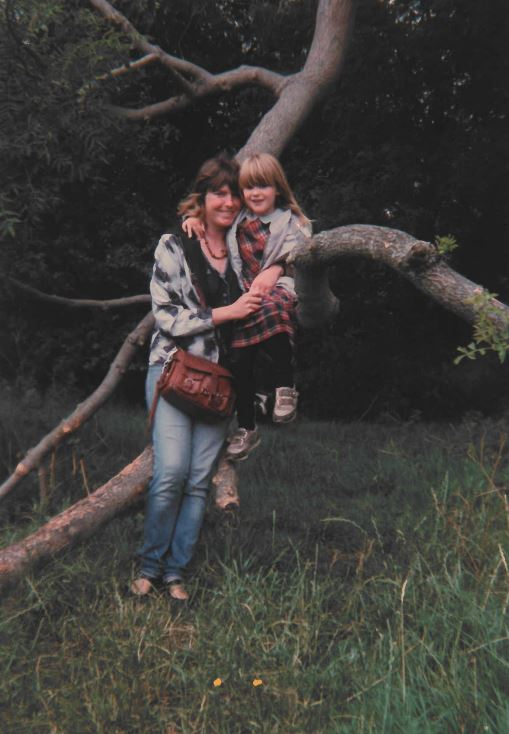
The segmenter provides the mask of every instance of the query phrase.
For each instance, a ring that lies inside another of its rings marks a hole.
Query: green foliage
[[[473,333],[473,340],[465,347],[457,347],[460,354],[454,361],[457,365],[465,358],[473,360],[478,356],[483,356],[490,352],[496,353],[500,362],[504,363],[509,347],[509,316],[501,309],[495,293],[491,293],[485,290],[477,289],[476,294],[467,301],[475,307],[475,317]]]
[[[508,729],[507,508],[504,487],[509,477],[503,459],[506,423],[468,421],[456,426],[391,424],[298,423],[285,429],[264,429],[262,461],[245,462],[241,476],[241,515],[236,523],[209,511],[190,582],[192,597],[190,607],[181,610],[162,593],[142,602],[125,597],[124,588],[135,571],[132,556],[142,534],[142,514],[119,519],[89,541],[30,577],[3,601],[0,634],[2,727],[6,734],[47,730],[88,732],[240,734],[245,731],[296,734],[408,732],[442,734],[446,731],[500,734]],[[109,406],[82,440],[93,451],[86,465],[92,487],[105,480],[118,465],[118,454],[137,449],[133,435],[140,437],[141,413]],[[6,544],[43,520],[41,505],[33,495],[22,503],[2,504],[2,538]],[[58,452],[51,508],[55,511],[85,493],[80,475],[71,498],[66,492],[72,469],[72,445]],[[1,412],[24,443],[32,441],[12,396],[12,413]]]
[[[438,252],[442,257],[447,257],[459,247],[458,243],[455,237],[449,234],[449,235],[440,236],[436,236],[435,240],[435,244]]]

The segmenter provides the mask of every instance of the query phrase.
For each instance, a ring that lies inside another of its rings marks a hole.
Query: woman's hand
[[[203,222],[197,217],[189,217],[182,222],[182,228],[188,237],[195,237],[200,240],[205,239],[205,228]]]
[[[284,269],[281,265],[275,264],[263,270],[256,276],[250,288],[249,293],[262,296],[267,295],[272,290],[283,273]]]
[[[254,294],[250,291],[243,294],[231,305],[212,309],[212,318],[214,325],[219,325],[228,321],[235,320],[241,320],[246,318],[260,309],[262,303],[262,299],[260,295]]]

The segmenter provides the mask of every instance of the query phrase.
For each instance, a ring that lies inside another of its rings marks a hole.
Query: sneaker
[[[286,423],[295,419],[297,413],[298,391],[291,387],[278,387],[275,391],[275,402],[272,417],[274,422],[279,423]]]
[[[226,450],[226,457],[231,460],[236,461],[246,459],[249,454],[253,450],[260,444],[260,438],[257,429],[250,430],[243,428],[238,428],[230,437],[228,446]]]

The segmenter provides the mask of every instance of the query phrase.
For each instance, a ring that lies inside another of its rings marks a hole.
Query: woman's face
[[[226,229],[231,226],[241,207],[240,197],[232,192],[231,188],[226,184],[215,191],[207,191],[204,202],[204,217],[207,226],[222,229]]]

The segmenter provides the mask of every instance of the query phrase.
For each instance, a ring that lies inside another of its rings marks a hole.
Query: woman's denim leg
[[[181,577],[182,571],[191,559],[203,519],[210,479],[215,461],[224,441],[229,421],[209,425],[194,420],[160,398],[154,418],[153,431],[154,465],[153,478],[148,489],[143,546],[139,553],[141,560],[141,574],[153,578],[163,576],[166,581]],[[161,372],[161,366],[151,366],[148,372],[146,384],[147,403],[150,408],[157,380]]]
[[[181,569],[185,568],[191,559],[198,539],[203,520],[210,483],[216,459],[224,442],[230,419],[209,425],[201,422],[193,422],[189,474],[184,489],[177,521],[174,530],[171,546],[171,553],[164,559],[164,580],[169,581],[181,577]]]

